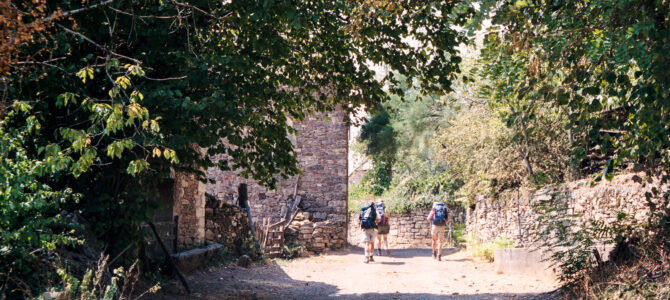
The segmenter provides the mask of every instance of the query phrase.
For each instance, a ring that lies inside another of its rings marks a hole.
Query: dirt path
[[[493,264],[470,259],[465,251],[458,252],[452,249],[446,250],[440,263],[432,259],[430,249],[400,249],[392,250],[391,256],[375,256],[375,262],[364,265],[361,248],[350,248],[315,257],[304,258],[245,269],[233,266],[216,268],[194,274],[188,277],[193,290],[191,295],[182,294],[177,283],[167,285],[154,299],[320,299],[327,298],[360,299],[510,299],[546,298],[542,294],[553,290],[557,287],[552,281],[526,276],[503,274],[496,274]]]

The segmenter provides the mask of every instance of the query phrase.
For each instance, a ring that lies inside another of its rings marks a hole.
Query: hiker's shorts
[[[390,226],[387,222],[387,224],[379,224],[378,227],[378,234],[383,235],[388,234],[390,230]]]
[[[436,238],[439,240],[443,240],[445,232],[446,226],[447,225],[437,225],[431,224],[431,236],[434,240]]]
[[[361,235],[363,244],[364,243],[369,242],[374,242],[377,236],[377,230],[375,229],[363,229],[362,236]]]

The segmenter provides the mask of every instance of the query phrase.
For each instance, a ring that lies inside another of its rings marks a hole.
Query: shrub
[[[227,264],[234,260],[235,258],[234,254],[225,246],[224,246],[214,252],[212,256],[208,261],[207,264],[211,266],[218,266]]]
[[[63,299],[79,299],[84,300],[107,299],[138,299],[148,293],[154,293],[161,287],[157,283],[141,294],[135,294],[135,285],[138,281],[140,272],[136,262],[130,265],[126,272],[123,267],[115,268],[111,273],[109,272],[108,257],[102,255],[98,261],[95,269],[88,269],[80,280],[63,268],[58,268],[57,271],[61,278],[62,282],[62,287]]]
[[[472,236],[467,239],[467,247],[471,252],[473,256],[487,259],[490,263],[494,261],[494,251],[497,249],[512,248],[516,247],[514,241],[509,239],[503,235],[491,241],[484,243],[479,243],[476,238],[477,237]]]
[[[453,222],[451,233],[451,246],[457,247],[461,247],[465,245],[466,245],[466,225],[463,223]]]
[[[35,117],[27,117],[25,122],[8,126],[22,116],[21,110],[9,111],[5,119],[0,120],[0,178],[2,185],[0,192],[0,283],[0,297],[19,298],[37,293],[52,281],[58,277],[46,256],[52,251],[61,246],[72,246],[83,243],[76,233],[77,227],[71,226],[60,212],[61,206],[65,202],[79,199],[79,195],[75,194],[69,187],[60,190],[45,182],[50,182],[39,175],[40,168],[55,168],[59,162],[38,160],[33,158],[34,149],[29,146],[31,140],[36,138],[41,126]]]
[[[542,201],[535,205],[534,209],[539,212],[540,216],[532,229],[533,234],[531,238],[550,255],[550,259],[558,268],[558,279],[565,285],[571,285],[575,283],[592,267],[598,263],[599,257],[594,257],[594,251],[596,244],[611,244],[623,239],[623,229],[621,224],[627,216],[619,212],[616,223],[607,226],[603,222],[593,221],[582,225],[581,216],[570,212],[566,201],[555,194],[550,200]]]
[[[651,211],[645,223],[638,225],[632,217],[620,212],[615,220],[609,224],[598,221],[593,221],[583,224],[579,215],[570,213],[565,201],[559,197],[553,197],[549,200],[540,202],[535,208],[541,215],[531,232],[535,232],[533,239],[550,254],[550,259],[558,269],[558,278],[562,284],[565,296],[569,298],[590,295],[595,298],[607,299],[616,298],[646,298],[667,299],[670,293],[667,287],[670,282],[670,274],[666,271],[658,271],[670,264],[670,259],[667,255],[670,251],[670,210],[668,194],[660,195],[654,187],[647,195]],[[601,254],[594,249],[597,244],[609,244],[615,246],[611,253],[608,261],[601,260]],[[662,197],[661,203],[653,205],[650,197]]]
[[[287,243],[282,246],[282,256],[286,259],[290,259],[295,258],[300,256],[305,249],[305,246],[299,243],[295,242],[290,242],[292,243]]]
[[[259,243],[255,237],[251,236],[240,239],[240,245],[238,249],[240,249],[240,255],[248,255],[252,259],[256,261],[261,261],[265,259]]]

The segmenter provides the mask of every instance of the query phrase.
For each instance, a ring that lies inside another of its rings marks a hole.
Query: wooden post
[[[166,246],[165,246],[157,232],[155,226],[152,222],[148,222],[148,224],[152,230],[156,239],[160,246],[166,256],[166,259],[170,266],[174,269],[185,289],[189,294],[191,293],[190,289],[185,278],[178,268],[177,264],[176,264],[167,250]]]
[[[248,206],[247,201],[248,200],[247,185],[243,183],[238,186],[238,203],[239,207],[244,208],[246,208]]]
[[[238,198],[239,204],[240,206],[245,208],[248,216],[249,225],[253,236],[257,239],[258,239],[254,226],[250,206],[248,202],[248,199],[247,186],[245,183],[241,183],[238,187]]]

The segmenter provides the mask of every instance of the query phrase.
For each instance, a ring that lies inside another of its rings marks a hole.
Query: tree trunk
[[[577,180],[579,176],[579,169],[573,155],[570,155],[570,163],[572,179]],[[570,127],[567,132],[570,146],[570,150],[572,150],[574,141],[573,139],[572,130]]]

